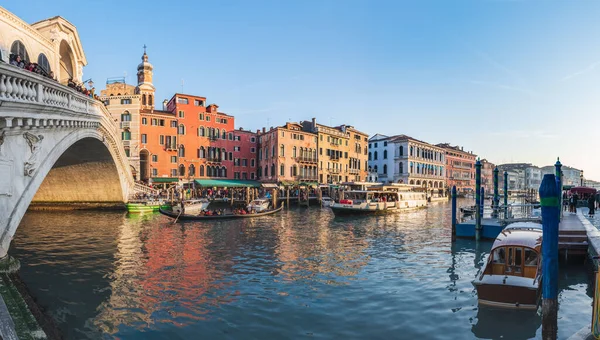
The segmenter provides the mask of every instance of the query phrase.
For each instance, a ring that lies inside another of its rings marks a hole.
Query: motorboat
[[[321,198],[321,203],[322,207],[330,207],[334,200],[329,197],[325,196]]]
[[[476,206],[467,206],[466,207],[462,207],[461,206],[460,211],[463,216],[471,216],[475,214],[476,210]]]
[[[352,190],[341,193],[340,199],[333,201],[330,206],[335,215],[361,214],[378,214],[395,212],[403,210],[419,208],[427,206],[427,202],[426,193],[422,191],[414,191],[411,185],[400,185],[376,186],[367,187],[366,190]]]
[[[157,212],[161,208],[167,208],[169,205],[165,202],[161,200],[146,200],[142,201],[130,201],[125,205],[129,213],[142,213]]]
[[[540,224],[528,222],[518,222],[509,225],[499,234],[494,243],[486,265],[484,269],[473,283],[477,290],[479,304],[496,307],[536,310],[540,300],[542,274],[541,267],[541,257],[542,229]]]
[[[256,213],[260,213],[270,208],[271,200],[267,198],[259,198],[250,202],[247,206],[247,210],[250,211],[255,211]]]
[[[203,198],[189,200],[183,201],[183,213],[188,214],[197,214],[202,211],[207,209],[210,203],[209,199]],[[172,212],[178,214],[182,214],[182,204],[175,204],[172,208]]]

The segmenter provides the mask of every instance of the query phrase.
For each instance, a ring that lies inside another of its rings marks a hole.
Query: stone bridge
[[[103,104],[51,79],[4,63],[0,63],[0,259],[6,255],[13,236],[30,203],[55,203],[68,202],[91,203],[124,203],[135,186],[124,149],[121,143],[117,125]]]

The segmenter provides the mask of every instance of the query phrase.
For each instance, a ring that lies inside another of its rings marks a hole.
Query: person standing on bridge
[[[594,216],[595,212],[595,208],[596,204],[595,196],[594,195],[590,195],[588,199],[588,203],[589,213],[590,216]]]

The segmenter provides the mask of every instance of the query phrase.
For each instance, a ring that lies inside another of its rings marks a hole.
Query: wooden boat
[[[278,209],[274,209],[266,210],[262,212],[258,213],[250,214],[252,213],[244,214],[230,214],[216,215],[206,216],[200,215],[180,214],[175,212],[160,208],[159,211],[162,214],[178,220],[185,221],[201,221],[205,220],[228,219],[236,219],[251,218],[265,216],[277,213],[281,211],[284,206],[283,201]]]
[[[536,310],[540,299],[542,274],[541,267],[541,255],[542,233],[541,227],[532,227],[530,223],[519,223],[510,224],[499,234],[494,243],[485,268],[473,283],[477,290],[479,304],[488,306]]]
[[[249,203],[247,206],[247,210],[250,211],[254,210],[257,214],[258,213],[265,211],[270,207],[271,201],[270,199],[266,198],[257,198]]]
[[[417,208],[426,207],[427,203],[426,192],[414,191],[412,187],[408,185],[390,185],[388,186],[375,186],[367,187],[366,190],[351,190],[343,193],[340,199],[331,203],[330,207],[335,215],[367,214],[379,214],[388,213]]]
[[[321,199],[321,203],[322,207],[330,207],[333,202],[333,201],[330,197],[326,196],[323,196]]]
[[[129,213],[142,213],[157,212],[161,207],[166,209],[170,206],[162,201],[140,201],[136,202],[130,202],[125,205]]]
[[[460,208],[460,212],[461,212],[463,216],[473,216],[471,215],[475,214],[476,208],[476,206],[469,206],[467,207],[462,207]]]

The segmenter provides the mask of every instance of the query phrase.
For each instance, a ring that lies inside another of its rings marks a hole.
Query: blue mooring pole
[[[457,197],[456,186],[453,186],[451,191],[451,195],[452,215],[452,241],[456,241],[456,234],[457,214]]]
[[[560,210],[559,201],[560,193],[556,184],[556,178],[554,174],[546,174],[543,178],[539,191],[541,208],[543,233],[542,238],[542,271],[543,275],[542,286],[542,339],[555,340],[557,337],[557,312],[558,306],[557,299],[558,289],[557,285],[558,281],[558,251],[559,215]]]
[[[508,174],[506,170],[503,175],[504,175],[504,183],[503,187],[504,195],[504,219],[508,219],[508,215],[507,217],[508,211]]]
[[[475,176],[475,192],[476,212],[475,235],[476,241],[479,241],[481,236],[481,228],[482,230],[481,221],[481,205],[482,201],[481,194],[481,169],[482,165],[479,159],[476,160],[475,167],[476,171]]]
[[[560,158],[557,158],[557,162],[555,164],[555,172],[556,182],[559,194],[559,222],[562,218],[562,203],[563,205],[562,198],[562,165],[559,159]]]
[[[485,195],[485,187],[481,187],[480,192],[480,209],[481,219],[483,219],[484,213]]]
[[[494,194],[493,203],[494,207],[493,212],[493,217],[497,218],[498,216],[499,196],[499,176],[498,178],[499,171],[497,167],[496,166],[493,172],[493,179],[494,191],[493,196]]]

